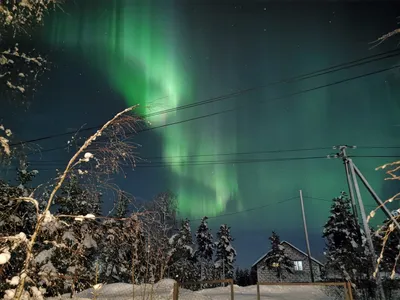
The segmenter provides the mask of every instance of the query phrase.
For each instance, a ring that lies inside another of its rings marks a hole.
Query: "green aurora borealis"
[[[85,4],[69,13],[57,13],[47,28],[46,38],[54,46],[63,47],[88,61],[90,65],[107,79],[107,84],[121,96],[127,105],[141,104],[141,113],[148,114],[193,103],[197,101],[308,72],[373,54],[384,49],[368,50],[368,42],[383,29],[361,31],[357,28],[352,31],[347,30],[353,20],[347,15],[341,17],[341,24],[330,30],[331,12],[305,15],[290,10],[277,14],[275,6],[265,11],[261,5],[255,15],[237,13],[233,6],[219,12],[204,12],[209,8],[201,6],[188,9],[174,9],[174,1],[165,0],[163,5],[123,0],[92,6]],[[156,126],[204,115],[248,103],[248,108],[217,116],[164,128],[153,133],[160,139],[164,161],[169,163],[166,187],[178,194],[180,212],[191,217],[213,216],[229,211],[244,210],[267,203],[274,203],[297,195],[299,189],[303,189],[306,195],[331,199],[347,188],[341,163],[333,160],[303,160],[305,161],[238,164],[214,164],[195,166],[179,164],[186,161],[195,162],[226,159],[216,154],[279,149],[292,149],[322,147],[345,143],[360,145],[398,145],[398,91],[389,74],[385,73],[264,105],[253,105],[252,101],[263,100],[357,75],[396,63],[392,60],[348,70],[314,79],[255,91],[229,100],[151,117],[150,122]],[[253,227],[267,226],[279,222],[279,228],[289,230],[301,224],[298,215],[297,203],[289,202],[268,208],[268,214],[261,210],[240,215],[241,221],[251,221]],[[387,159],[360,159],[355,161],[374,187],[385,196],[392,191],[383,186],[383,175],[373,170]],[[308,208],[312,222],[309,230],[316,231],[326,219],[329,203],[309,200]],[[327,155],[334,151],[326,150],[318,152],[275,153],[267,158]],[[359,149],[352,152],[362,155],[397,154],[391,150],[382,153]],[[265,158],[260,154],[250,158]],[[277,26],[281,21],[288,26]],[[335,13],[340,18],[340,8]]]
[[[81,50],[86,59],[107,77],[110,85],[122,96],[127,105],[140,104],[139,112],[145,115],[154,114],[149,120],[154,127],[174,121],[177,113],[171,112],[157,115],[157,112],[174,108],[190,103],[192,84],[189,72],[183,68],[178,46],[181,42],[174,32],[175,28],[170,21],[174,17],[173,13],[165,15],[161,18],[155,18],[150,5],[137,6],[139,1],[118,1],[114,1],[114,5],[103,10],[99,8],[92,9],[90,13],[83,13],[70,16],[58,14],[49,34],[52,43],[65,46],[73,50]],[[172,172],[171,188],[176,192],[179,198],[179,209],[182,213],[198,216],[207,215],[212,216],[225,211],[229,199],[239,199],[235,169],[230,166],[218,165],[197,168],[195,173],[190,166],[180,165],[186,157],[205,153],[209,154],[229,152],[235,152],[236,146],[235,139],[226,139],[216,130],[212,132],[197,132],[188,126],[173,126],[162,131],[163,154],[164,158],[173,157],[173,165],[169,167]],[[193,188],[201,191],[193,196]],[[189,142],[195,138],[196,143]]]

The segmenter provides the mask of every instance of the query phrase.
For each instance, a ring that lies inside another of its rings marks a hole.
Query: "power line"
[[[215,216],[211,217],[207,217],[210,219],[222,217],[235,215],[243,213],[257,210],[261,209],[275,205],[287,202],[298,198],[297,196],[295,197],[293,197],[286,199],[273,203],[266,204],[261,206],[254,207],[249,209],[238,211],[230,213],[222,214]],[[193,221],[200,221],[203,219],[193,219],[195,220],[190,220]]]
[[[308,79],[319,76],[325,75],[332,72],[335,72],[368,63],[385,59],[400,55],[399,49],[390,51],[355,60],[350,62],[339,64],[339,65],[308,73],[287,79],[273,82],[263,85],[261,85],[235,92],[193,103],[149,114],[144,116],[144,118],[181,110],[215,102],[220,101],[240,95],[258,89],[263,88],[282,83],[290,83]],[[76,134],[75,130],[63,133],[50,135],[17,143],[10,144],[10,146],[15,146],[24,143],[31,143],[62,136]],[[101,127],[102,125],[86,128],[81,130],[81,132],[86,131],[95,130]],[[375,74],[399,67],[397,66],[380,71],[366,74],[365,76]],[[358,76],[353,79],[362,78]],[[384,57],[377,58],[382,55]]]
[[[400,146],[357,146],[358,149],[366,149],[364,148],[373,149],[400,149]]]
[[[316,147],[312,148],[285,149],[266,150],[254,151],[239,152],[223,153],[218,153],[200,154],[192,155],[170,156],[145,157],[139,159],[144,161],[149,160],[157,160],[174,159],[191,158],[206,157],[229,156],[245,155],[264,154],[280,153],[295,152],[309,151],[324,150],[331,150],[333,147]],[[65,162],[65,160],[53,160],[43,161],[41,160],[33,161],[31,159],[30,163],[41,162]]]
[[[251,101],[257,103],[262,103],[268,101],[275,101],[280,100],[307,93],[321,89],[329,87],[347,82],[369,76],[374,75],[381,73],[400,67],[400,65],[397,65],[390,67],[360,75],[341,80],[331,83],[303,90],[282,96],[272,98],[265,100]],[[187,119],[154,127],[141,130],[139,130],[134,134],[154,130],[174,125],[180,124],[214,116],[219,115],[226,113],[232,112],[240,108],[245,108],[249,105],[241,105],[233,108],[205,115]],[[57,147],[51,149],[40,151],[43,152],[48,152],[63,149],[66,147]],[[129,134],[126,136],[132,136],[133,134]],[[33,154],[32,152],[27,155]],[[271,105],[271,102],[267,103]],[[26,141],[31,142],[32,141]]]
[[[313,157],[302,157],[280,158],[274,158],[266,159],[268,158],[260,159],[246,159],[218,160],[200,161],[178,162],[158,162],[154,164],[148,163],[149,164],[141,163],[137,163],[135,168],[146,168],[159,167],[182,166],[199,166],[208,165],[231,164],[254,163],[284,161],[306,160],[319,159],[327,159],[327,156],[315,156]],[[57,166],[59,164],[53,164]]]
[[[399,49],[390,51],[390,52],[394,52],[397,54],[392,54],[388,56],[381,58],[376,59],[365,62],[359,63],[350,62],[316,71],[306,74],[301,75],[284,80],[281,80],[257,86],[236,92],[214,98],[193,103],[174,108],[169,109],[162,111],[152,113],[144,117],[158,116],[158,115],[181,110],[219,101],[225,100],[229,98],[262,88],[264,88],[283,83],[291,83],[313,78],[335,72],[347,69],[350,67],[354,67],[362,65],[371,62],[393,57],[400,55]],[[355,61],[358,62],[366,59],[361,59]],[[380,56],[379,54],[375,56]]]
[[[183,162],[175,162],[167,163],[161,162],[154,164],[150,164],[138,163],[134,168],[156,168],[169,167],[192,166],[199,166],[231,164],[236,164],[259,163],[273,162],[292,161],[310,160],[323,159],[329,159],[325,156],[314,156],[310,157],[300,157],[278,158],[273,158],[267,159],[269,158],[260,159],[224,160],[201,161]],[[58,164],[53,164],[49,163],[49,164],[43,166],[65,167]],[[40,171],[55,171],[52,169],[46,169],[34,168]],[[357,156],[364,158],[376,158],[376,156]],[[400,156],[389,156],[392,157],[400,157]]]
[[[333,203],[333,199],[331,200],[321,198],[315,197],[308,197],[304,196],[304,198],[315,200],[322,201],[326,202]],[[376,206],[372,205],[364,205],[366,206],[376,208]]]
[[[138,158],[142,161],[147,161],[150,163],[156,160],[163,160],[164,163],[166,159],[181,159],[188,158],[209,157],[228,156],[232,156],[262,154],[282,153],[293,152],[311,151],[324,150],[331,150],[333,147],[317,147],[313,148],[305,148],[273,150],[253,151],[242,152],[220,153],[198,154],[192,155],[170,156],[142,157]],[[45,163],[66,162],[65,160],[30,160],[29,163]],[[356,147],[358,148],[369,149],[373,149],[377,148],[382,149],[387,149],[400,148],[400,146],[387,146],[373,147],[364,146],[362,147]],[[396,158],[400,155],[369,155],[365,157],[387,158]],[[363,155],[354,155],[351,157],[364,157]]]
[[[294,197],[288,198],[274,203],[270,203],[263,205],[247,209],[234,212],[217,215],[212,217],[208,217],[209,219],[218,218],[222,217],[235,215],[253,211],[280,204],[291,201],[299,198],[296,196]],[[316,200],[333,203],[333,200],[331,200],[320,198],[313,197],[303,196],[304,198]],[[200,221],[203,219],[194,219],[190,221]],[[375,207],[377,206],[370,205],[366,205],[365,206],[371,207]]]
[[[366,158],[364,157],[371,158],[399,158],[400,156],[398,155],[371,155],[367,156],[361,155],[353,155],[349,157]]]

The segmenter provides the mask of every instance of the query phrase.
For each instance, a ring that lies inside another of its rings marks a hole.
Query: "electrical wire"
[[[290,83],[308,79],[328,74],[328,73],[335,72],[364,64],[389,58],[400,55],[400,50],[393,50],[390,51],[345,63],[339,64],[339,65],[308,73],[287,79],[273,82],[263,85],[261,85],[236,92],[216,97],[170,109],[149,114],[144,116],[144,118],[178,111],[183,109],[192,108],[201,105],[212,103],[234,97],[258,89],[263,88],[282,83]],[[38,138],[10,144],[13,147],[21,144],[26,144],[68,135],[75,134],[75,131],[71,131],[62,133],[50,135]],[[397,66],[375,72],[368,73],[364,76],[368,76],[399,67]],[[81,132],[95,130],[102,126],[98,125],[80,130]],[[200,117],[194,118],[192,120],[205,117],[204,115]],[[353,78],[356,79],[364,77],[357,76]],[[289,95],[289,97],[297,94],[297,93]],[[378,59],[377,57],[387,55]],[[346,81],[341,81],[336,84],[338,84]],[[230,109],[224,112],[232,111]],[[171,125],[180,124],[180,123],[171,124]],[[207,115],[212,117],[213,114]],[[318,88],[325,87],[323,86]]]
[[[321,198],[313,197],[303,196],[303,198],[305,198],[315,200],[327,202],[333,203],[333,199],[331,200]],[[379,205],[365,205],[364,203],[364,206],[369,207],[375,208]]]
[[[269,99],[267,101],[275,101],[284,99],[314,91],[325,88],[340,84],[361,78],[366,77],[384,72],[393,69],[400,67],[400,65],[396,65],[391,67],[368,73],[361,75],[356,76],[341,80],[331,83],[303,90],[286,95]],[[174,125],[180,124],[214,116],[234,111],[240,108],[248,107],[248,105],[240,105],[242,106],[237,106],[233,108],[205,115],[187,119],[154,127],[148,128],[142,130],[138,130],[135,134],[139,133],[158,129],[163,128]],[[42,152],[48,152],[63,149],[66,147],[63,146],[41,151]],[[260,101],[251,101],[257,103],[257,102],[261,103],[266,102],[266,100],[262,100]],[[127,134],[128,137],[133,136],[133,134]],[[40,139],[47,139],[51,137],[44,137]],[[25,141],[28,143],[32,142],[34,140]],[[27,155],[35,154],[31,152]],[[17,142],[12,145],[18,144]],[[61,135],[65,135],[64,133]]]
[[[217,215],[212,217],[208,217],[208,219],[218,218],[223,217],[236,215],[248,212],[259,210],[268,207],[280,204],[294,200],[299,198],[300,197],[296,196],[294,197],[293,197],[276,202],[263,205],[243,210]],[[331,200],[313,197],[303,196],[303,198],[308,199],[317,200],[326,202],[333,203],[333,199]],[[363,205],[367,207],[371,207],[375,208],[377,206],[371,205]],[[194,219],[190,221],[200,221],[203,219]]]
[[[310,151],[323,150],[332,150],[332,147],[316,147],[314,148],[307,148],[287,149],[283,149],[255,151],[238,152],[226,153],[204,154],[190,155],[174,156],[170,156],[162,157],[164,156],[148,157],[141,157],[140,160],[153,162],[155,160],[160,160],[164,161],[167,159],[176,159],[193,158],[206,157],[229,156],[263,154],[281,153],[294,152]],[[30,160],[30,163],[41,162],[45,163],[50,162],[65,162],[65,160],[49,160],[45,161],[41,160]]]
[[[298,199],[298,196],[294,197],[293,197],[279,201],[274,203],[270,203],[263,205],[255,207],[248,209],[243,210],[229,213],[221,214],[216,216],[208,217],[208,219],[218,218],[222,217],[235,215],[253,211],[261,209],[275,205],[280,204],[296,199]],[[195,220],[190,220],[193,221],[200,221],[203,219],[193,219]]]
[[[158,168],[171,167],[194,166],[221,165],[226,164],[230,164],[234,165],[237,164],[260,163],[275,162],[296,161],[307,160],[326,159],[330,159],[326,156],[313,156],[309,157],[298,157],[276,158],[250,159],[242,159],[222,160],[200,161],[178,162],[160,162],[153,164],[138,163],[135,167],[131,167],[131,169],[144,168]],[[66,163],[62,165],[56,163],[52,164],[50,161],[48,164],[32,164],[32,167],[40,166],[49,167],[65,167]],[[46,169],[34,168],[40,171],[55,171],[52,169]],[[358,156],[364,158],[376,158],[376,156]],[[392,157],[400,157],[400,156],[389,156]],[[353,156],[347,156],[351,158]],[[124,167],[127,168],[127,166]]]

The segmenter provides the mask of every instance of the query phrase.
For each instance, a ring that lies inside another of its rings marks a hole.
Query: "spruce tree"
[[[241,274],[241,270],[238,266],[238,268],[236,268],[234,280],[235,284],[239,285],[240,287]]]
[[[187,219],[182,222],[181,227],[178,233],[174,235],[170,238],[171,252],[171,257],[169,263],[169,273],[173,279],[182,282],[193,281],[195,273],[194,263],[194,259],[193,242],[190,225],[190,221]]]
[[[211,262],[213,257],[214,249],[213,237],[208,227],[207,220],[207,216],[203,217],[196,233],[197,249],[195,255],[198,262],[200,266],[200,280],[204,280],[211,279],[211,275],[212,267]]]
[[[244,269],[243,274],[242,272],[243,280],[242,286],[249,286],[250,284],[250,271],[248,269]]]
[[[91,192],[83,188],[79,182],[77,175],[71,174],[68,179],[66,183],[62,186],[61,191],[61,197],[58,197],[55,202],[58,206],[58,213],[62,214],[73,215],[81,215],[92,214],[99,215],[101,212],[101,207],[100,194],[98,193]]]
[[[367,280],[373,272],[371,265],[371,261],[370,254],[366,245],[366,240],[365,235],[359,224],[351,211],[350,200],[343,191],[340,196],[333,199],[333,203],[330,210],[331,214],[327,222],[324,227],[323,236],[326,241],[326,252],[324,253],[327,259],[326,267],[328,274],[333,272],[341,274],[344,280],[350,281],[357,286],[363,281]]]
[[[214,266],[221,275],[222,279],[233,278],[234,263],[236,259],[237,254],[231,243],[234,240],[230,233],[230,228],[226,224],[222,224],[217,234],[218,240],[216,243],[216,258]]]
[[[62,221],[67,225],[63,234],[57,238],[59,243],[63,243],[68,247],[59,247],[53,251],[50,261],[56,268],[58,272],[72,278],[78,276],[80,280],[72,283],[68,289],[73,293],[89,287],[91,283],[96,275],[96,262],[100,255],[99,251],[101,242],[104,236],[104,231],[98,225],[95,220],[85,220],[82,222],[78,222],[71,217]],[[57,208],[57,213],[60,214],[77,216],[90,214],[97,215],[101,214],[101,207],[100,194],[86,189],[80,184],[78,176],[72,173],[61,188],[61,192],[55,201]],[[80,255],[75,254],[79,251]]]
[[[273,230],[272,235],[269,239],[271,242],[271,249],[268,253],[264,260],[264,262],[268,269],[274,270],[277,277],[280,281],[285,278],[285,273],[293,273],[293,262],[287,255],[284,248],[281,244],[280,238]]]
[[[129,211],[129,205],[131,201],[127,195],[123,193],[119,193],[118,196],[115,209],[115,217],[118,218],[122,218],[126,217]]]

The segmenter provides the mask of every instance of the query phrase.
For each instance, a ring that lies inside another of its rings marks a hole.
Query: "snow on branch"
[[[2,158],[4,156],[10,157],[11,155],[11,150],[9,144],[9,139],[12,135],[12,131],[10,129],[6,129],[1,123],[0,125],[0,158]]]
[[[43,73],[48,70],[47,65],[48,65],[47,60],[34,52],[34,50],[27,52],[21,51],[17,42],[13,48],[1,49],[5,46],[0,45],[0,84],[4,86],[1,92],[8,96],[8,94],[17,97],[23,97],[28,93],[36,91],[38,80]]]
[[[47,69],[48,62],[41,56],[35,53],[35,49],[31,49],[24,51],[19,49],[20,47],[16,41],[22,33],[30,37],[32,29],[37,25],[42,25],[46,14],[61,4],[61,0],[0,0],[0,86],[1,95],[8,99],[23,98],[22,104],[25,104],[25,94],[35,92],[38,85],[38,79]],[[15,45],[11,48],[10,49],[10,45]]]
[[[374,44],[371,48],[371,49],[376,47],[383,43],[384,42],[388,39],[400,33],[400,28],[398,28],[380,37],[374,41],[372,42],[370,42],[370,44]]]
[[[22,31],[36,24],[42,24],[45,16],[48,11],[55,8],[61,1],[55,0],[2,0],[0,3],[0,23],[4,27],[10,27],[16,31]]]

